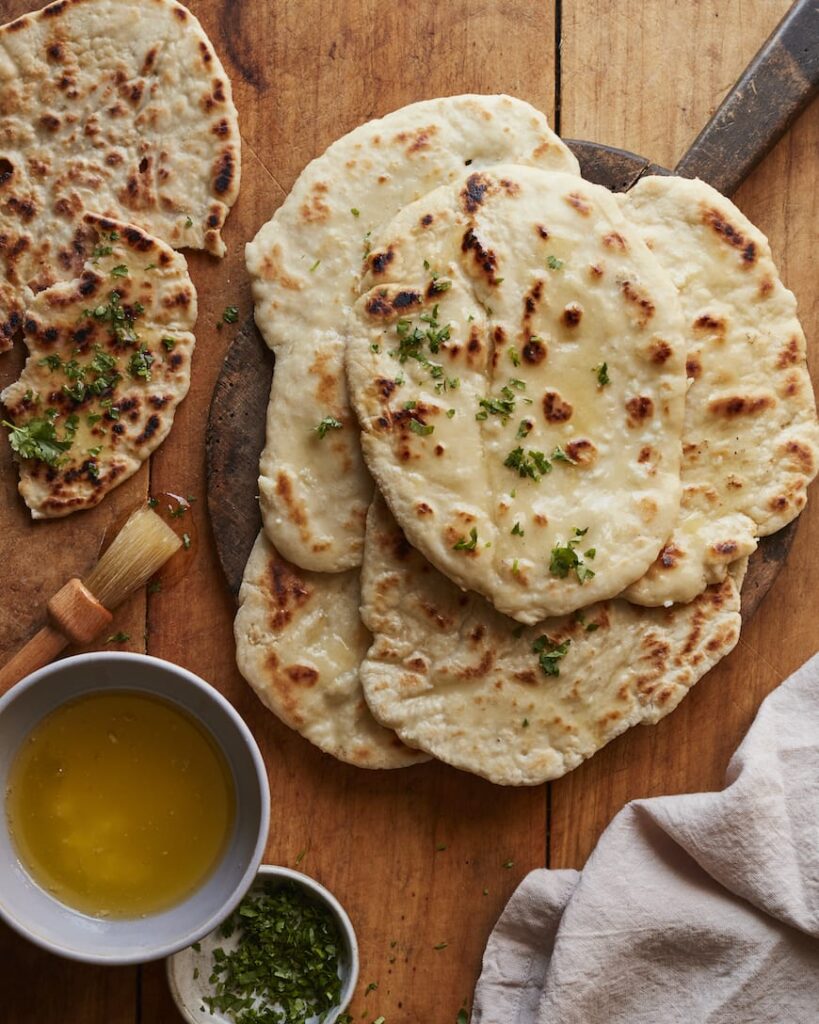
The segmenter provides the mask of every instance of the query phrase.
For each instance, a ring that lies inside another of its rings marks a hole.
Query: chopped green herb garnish
[[[409,429],[414,433],[421,436],[427,436],[433,433],[434,429],[434,425],[426,425],[415,419],[411,418],[409,421]]]
[[[455,408],[451,408],[447,410],[446,414],[447,418],[452,418],[455,416],[456,412]]]
[[[188,228],[192,227],[194,222],[193,221],[192,216],[188,215],[185,222],[185,227]]]
[[[580,540],[588,531],[588,527],[582,530],[575,528],[573,538],[564,545],[557,544],[551,551],[550,570],[552,575],[561,578],[566,578],[573,569],[577,578],[581,585],[596,574],[587,567],[575,549],[580,544]],[[594,558],[597,549],[591,548],[585,553],[585,557]]]
[[[530,449],[526,453],[522,447],[517,447],[511,451],[504,461],[504,466],[516,470],[521,477],[528,477],[537,482],[545,475],[552,471],[552,466],[543,452]]]
[[[324,1020],[331,1009],[339,1004],[341,988],[338,966],[343,947],[335,921],[328,910],[315,902],[294,883],[287,882],[279,886],[269,884],[244,899],[237,910],[220,928],[225,939],[238,930],[238,944],[232,952],[214,949],[211,979],[214,994],[202,998],[209,1011],[226,1013],[237,1024],[304,1024],[314,1018]]]
[[[597,378],[598,386],[603,387],[611,383],[608,373],[607,363],[604,362],[592,368],[592,372],[596,374]]]
[[[130,639],[130,635],[121,631],[109,636],[106,640],[106,644],[114,643],[119,644],[128,642]]]
[[[51,354],[38,361],[40,366],[47,366],[52,373],[62,367],[62,360],[60,356],[56,354]]]
[[[111,276],[117,278],[121,278],[129,275],[129,269],[126,264],[121,264],[114,267],[110,272]]]
[[[411,400],[404,403],[403,408],[406,410],[410,410],[415,409],[417,405],[417,401]]]
[[[520,422],[516,435],[516,439],[524,439],[532,430],[534,425],[531,420],[525,419]]]
[[[378,982],[370,982],[367,986],[364,993],[365,997],[370,993],[368,992],[374,991],[378,989]]]
[[[100,258],[113,254],[113,247],[109,245],[99,245],[99,244],[93,248],[92,257],[94,263],[98,262]]]
[[[149,508],[154,509],[159,505],[159,500],[154,497],[149,497],[147,504],[148,504]]]
[[[513,346],[511,346],[508,351],[508,355],[510,360],[515,367],[520,366],[520,356],[518,350]]]
[[[510,870],[514,865],[514,861],[511,859],[507,859],[501,866],[505,869]]]
[[[521,726],[525,728],[529,726],[529,722],[528,718],[524,718]]]
[[[571,643],[570,638],[561,643],[557,643],[545,634],[537,638],[532,645],[532,651],[539,655],[539,664],[544,673],[548,676],[559,676],[559,662],[566,654]]]
[[[151,367],[154,361],[154,356],[148,351],[147,347],[143,342],[138,351],[131,356],[128,366],[129,372],[134,379],[141,379],[148,383],[151,379]]]
[[[162,337],[161,342],[166,351],[171,352],[174,348],[176,343],[174,338],[167,337]]]
[[[316,259],[309,269],[311,271],[309,272],[314,272],[320,265],[321,261],[320,259]]]
[[[370,351],[377,354],[380,353],[380,345],[377,343],[371,343],[370,347]]]
[[[438,943],[432,948],[437,951],[440,951],[448,947],[448,942],[444,941]]]
[[[89,414],[86,418],[87,425],[92,427],[103,418],[101,414]]]
[[[239,309],[234,305],[226,307],[223,312],[222,318],[225,323],[232,324],[237,322],[239,317]]]
[[[477,530],[474,526],[470,531],[469,540],[464,536],[459,539],[453,546],[453,550],[464,550],[471,551],[476,549],[478,539]]]
[[[63,438],[58,438],[55,424],[56,412],[43,418],[30,419],[26,424],[16,425],[6,420],[1,423],[10,429],[9,442],[14,452],[24,459],[34,459],[55,468],[63,464],[63,454],[70,449],[76,432],[77,416],[69,417],[65,424]]]
[[[549,255],[546,261],[549,268],[553,270],[559,270],[563,268],[564,262],[553,255]]]
[[[359,217],[360,215],[360,210],[356,208],[351,208],[350,213],[355,217]]]
[[[561,446],[556,446],[551,455],[551,459],[554,461],[565,462],[571,464],[576,464],[576,460],[564,451]]]
[[[511,534],[517,536],[524,536],[524,531],[521,527],[520,523],[516,522],[511,530]]]
[[[341,421],[331,416],[324,416],[315,429],[320,439],[324,439],[328,431],[331,430],[341,429],[343,425]]]

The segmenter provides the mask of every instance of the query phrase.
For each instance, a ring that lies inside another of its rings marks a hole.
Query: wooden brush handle
[[[0,671],[0,696],[24,677],[52,661],[70,643],[84,644],[94,639],[112,620],[111,614],[78,579],[72,579],[53,596],[47,607],[51,622],[31,638]]]

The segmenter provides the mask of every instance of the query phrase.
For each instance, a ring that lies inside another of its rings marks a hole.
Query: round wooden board
[[[274,363],[273,354],[268,350],[251,317],[244,323],[227,354],[213,394],[209,415],[206,443],[209,510],[219,559],[232,594],[237,597],[246,562],[261,524],[257,484],[259,455],[264,445],[267,407]],[[628,190],[643,174],[667,174],[671,172],[634,153],[590,142],[567,140],[579,161],[583,178],[619,192]],[[774,535],[762,539],[750,562],[742,591],[742,615],[745,622],[750,620],[784,564],[797,530],[797,520]]]

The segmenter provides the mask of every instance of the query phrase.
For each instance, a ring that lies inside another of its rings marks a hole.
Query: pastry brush
[[[112,611],[162,567],[183,543],[172,529],[150,508],[142,507],[133,512],[86,579],[72,578],[52,597],[47,606],[49,622],[18,651],[0,671],[0,695],[26,675],[52,661],[67,645],[90,643],[112,620]]]

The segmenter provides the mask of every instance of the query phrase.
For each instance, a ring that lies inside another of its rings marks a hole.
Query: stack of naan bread
[[[728,200],[700,181],[650,176],[621,197],[582,179],[574,156],[532,106],[505,96],[463,96],[417,103],[352,131],[306,168],[283,204],[246,249],[259,326],[277,356],[259,484],[264,525],[247,565],[235,627],[239,668],[266,704],[285,722],[336,758],[367,767],[400,767],[432,756],[501,784],[535,784],[568,772],[632,724],[658,722],[739,639],[741,578],[759,537],[781,528],[801,511],[819,459],[819,429],[794,297],[781,284],[765,238]]]
[[[2,393],[12,446],[20,463],[20,491],[34,518],[61,516],[92,505],[135,472],[170,431],[176,407],[188,391],[197,295],[178,247],[200,248],[220,257],[226,249],[219,233],[239,187],[239,130],[229,79],[199,22],[175,0],[61,0],[0,27],[0,351],[9,348],[20,331],[30,352],[21,378]]]

